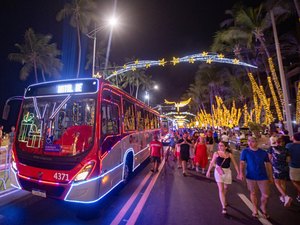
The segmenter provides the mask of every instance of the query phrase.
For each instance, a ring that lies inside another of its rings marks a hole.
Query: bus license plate
[[[32,194],[38,196],[46,198],[46,192],[45,191],[37,190],[32,190]]]

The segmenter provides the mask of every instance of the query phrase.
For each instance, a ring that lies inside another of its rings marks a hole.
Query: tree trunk
[[[77,30],[78,46],[78,60],[77,71],[76,78],[79,78],[80,69],[81,59],[81,45],[80,30],[79,24],[79,20],[77,17],[76,21],[77,19]]]
[[[41,74],[42,72],[42,77],[44,82],[46,82],[45,73],[44,75],[44,70],[42,68]]]
[[[38,83],[38,79],[37,70],[37,65],[35,59],[34,61],[34,70],[36,83]]]
[[[136,93],[135,98],[138,98],[139,86],[140,86],[138,81],[137,80]]]

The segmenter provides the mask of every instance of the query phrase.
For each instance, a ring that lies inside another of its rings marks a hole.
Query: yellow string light
[[[166,62],[164,58],[160,60],[159,61],[159,66],[163,66],[164,67],[166,63]]]
[[[207,64],[211,64],[213,60],[211,59],[207,59],[206,62]]]
[[[277,97],[275,93],[274,87],[272,83],[271,77],[269,75],[267,78],[270,90],[271,90],[271,93],[275,107],[277,114],[279,120],[282,121],[283,119],[282,113],[278,102]]]
[[[299,81],[298,86],[296,101],[296,123],[299,124],[300,124],[300,83]]]
[[[218,54],[218,58],[222,58],[220,59],[224,58],[224,55],[223,54]]]
[[[192,57],[188,59],[189,63],[193,64],[195,61],[196,60]]]
[[[172,62],[174,66],[179,63],[179,58],[173,57],[173,60],[170,62]]]
[[[283,94],[280,83],[279,83],[275,68],[272,58],[270,58],[272,57],[268,58],[268,61],[272,77],[273,80],[280,100],[282,108],[284,108],[284,103],[285,105],[284,101]]]

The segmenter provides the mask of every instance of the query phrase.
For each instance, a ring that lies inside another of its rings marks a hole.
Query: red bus
[[[98,201],[120,183],[128,180],[135,169],[150,156],[149,144],[153,137],[160,129],[159,113],[103,79],[88,78],[88,79],[65,80],[42,83],[29,86],[25,91],[17,125],[15,141],[13,147],[11,170],[11,185],[29,191],[38,196],[54,198],[73,202],[90,203]]]

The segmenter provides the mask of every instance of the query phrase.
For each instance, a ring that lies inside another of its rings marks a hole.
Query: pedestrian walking
[[[285,147],[284,142],[285,144],[283,137],[279,137],[277,140],[277,146],[271,146],[268,151],[269,157],[270,160],[272,165],[273,171],[273,176],[276,188],[280,192],[281,196],[280,197],[280,201],[283,202],[285,207],[289,207],[292,201],[292,198],[286,194],[286,182],[289,178],[289,169],[287,160],[288,156],[288,153],[286,148]]]
[[[158,168],[161,162],[161,159],[163,155],[163,147],[162,143],[158,140],[158,136],[156,135],[154,135],[153,139],[150,143],[150,145],[151,159],[153,164],[153,168],[150,170],[153,172],[158,172]]]
[[[213,154],[214,143],[212,131],[210,129],[207,133],[206,139],[206,143],[208,154],[208,158],[211,159]]]
[[[258,217],[258,204],[257,193],[259,188],[261,195],[261,203],[260,208],[262,211],[264,218],[269,218],[267,207],[268,199],[270,194],[269,185],[270,182],[273,183],[272,171],[272,167],[267,152],[263,150],[258,148],[258,144],[256,138],[251,135],[248,139],[248,143],[249,147],[244,149],[241,154],[240,159],[240,179],[243,180],[246,178],[247,185],[250,192],[250,198],[253,205],[252,214],[253,217]],[[246,170],[246,177],[245,174],[245,168]]]
[[[230,167],[230,163],[232,162],[237,173],[237,177],[239,177],[239,171],[238,166],[233,155],[224,142],[220,141],[218,145],[218,151],[214,153],[208,169],[206,175],[209,179],[211,169],[215,166],[214,174],[215,180],[218,186],[219,193],[219,197],[222,207],[222,214],[227,214],[227,210],[226,208],[227,204],[227,200],[226,196],[228,191],[228,185],[232,183],[232,175]]]
[[[297,195],[298,194],[296,198],[299,203],[300,201],[300,132],[293,134],[293,143],[289,143],[286,147],[287,147],[290,158],[289,171],[290,178],[297,191]]]
[[[202,170],[202,174],[205,174],[205,168],[207,167],[208,161],[207,146],[206,148],[205,137],[202,135],[200,135],[194,147],[195,151],[195,159],[194,159],[196,166],[196,171],[199,172],[201,167]]]
[[[189,156],[190,147],[192,146],[191,141],[187,139],[188,133],[186,132],[184,132],[182,139],[181,138],[178,142],[179,147],[180,145],[180,157],[182,168],[183,177],[187,175],[187,162],[189,161],[190,155]]]
[[[221,141],[225,143],[226,146],[228,146],[229,141],[229,137],[226,132],[223,132],[222,136],[221,137]]]

